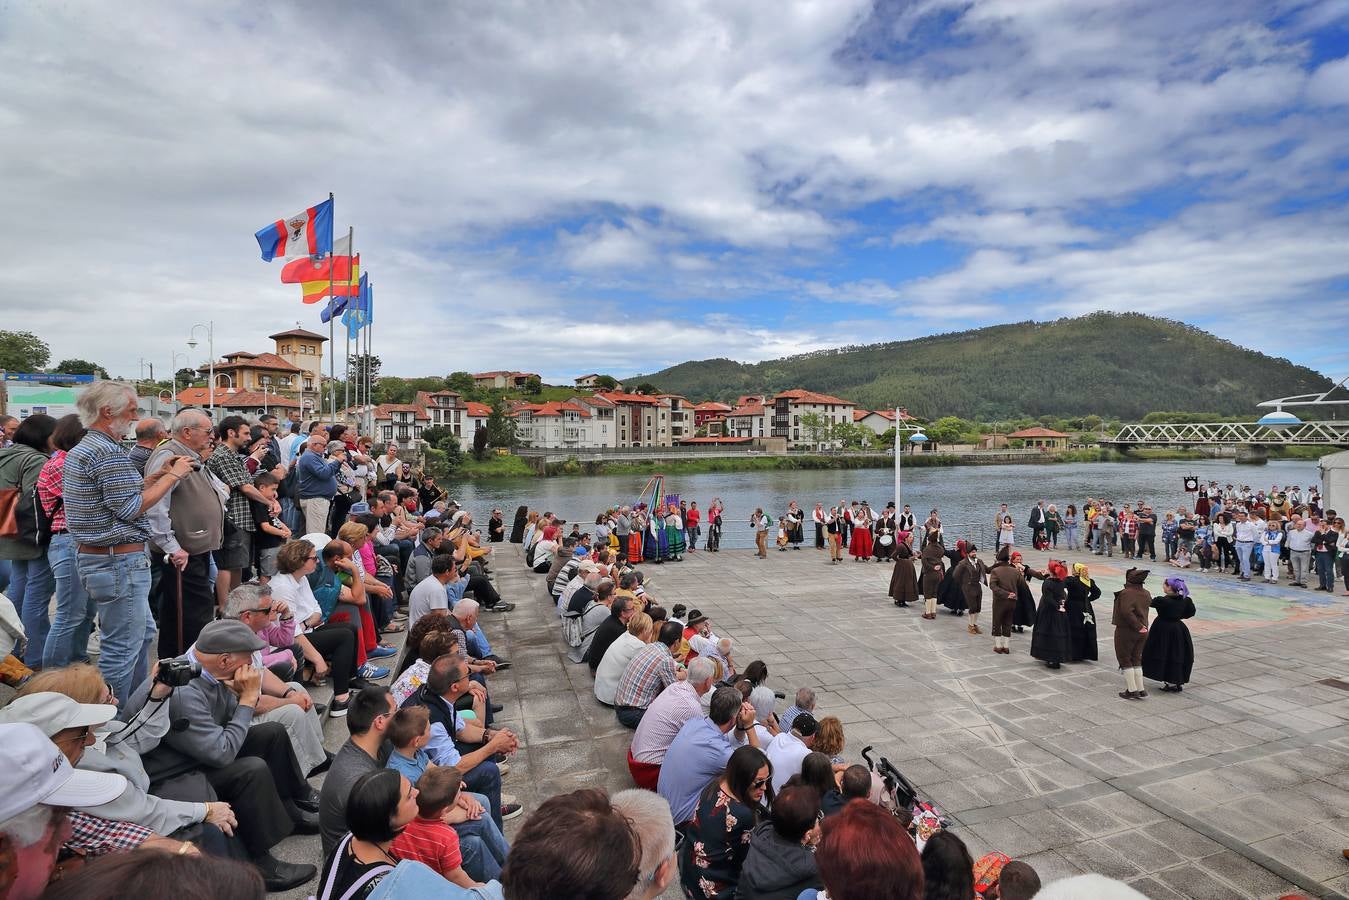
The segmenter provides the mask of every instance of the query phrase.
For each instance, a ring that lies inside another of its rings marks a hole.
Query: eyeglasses
[[[93,734],[91,726],[85,726],[81,731],[73,735],[59,740],[57,743],[66,743],[68,742],[83,743]]]
[[[244,610],[245,613],[268,614],[272,613],[272,609],[269,605],[268,607],[252,608]]]
[[[755,779],[751,784],[751,789],[759,789],[765,787],[771,779],[767,778],[762,779]]]
[[[319,558],[317,554],[311,554],[306,557],[306,561],[315,561]]]

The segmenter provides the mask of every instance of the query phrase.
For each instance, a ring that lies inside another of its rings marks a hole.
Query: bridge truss
[[[1102,442],[1120,445],[1223,445],[1304,446],[1349,447],[1349,420],[1306,422],[1284,428],[1274,429],[1254,423],[1142,424],[1125,425],[1113,438]]]

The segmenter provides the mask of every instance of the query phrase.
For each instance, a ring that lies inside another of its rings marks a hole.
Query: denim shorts
[[[240,529],[236,529],[224,536],[222,546],[212,553],[218,569],[230,571],[242,569],[249,565],[251,560],[251,533]]]

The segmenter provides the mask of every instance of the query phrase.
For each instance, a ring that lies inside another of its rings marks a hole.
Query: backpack
[[[46,513],[38,497],[37,487],[26,493],[20,488],[0,488],[0,537],[41,548],[47,546],[52,539],[51,518]],[[64,498],[58,498],[55,509],[60,509]]]

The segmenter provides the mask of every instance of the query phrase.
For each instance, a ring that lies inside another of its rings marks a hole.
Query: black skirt
[[[1047,663],[1060,663],[1071,659],[1071,642],[1069,632],[1068,613],[1059,611],[1058,601],[1049,596],[1041,600],[1034,624],[1031,651],[1033,657]]]
[[[1013,626],[1029,627],[1037,625],[1037,612],[1034,597],[1028,584],[1023,580],[1018,586],[1018,592],[1013,614]]]
[[[1144,676],[1152,680],[1179,685],[1189,683],[1194,662],[1194,647],[1188,627],[1181,620],[1157,618],[1151,625],[1142,654],[1142,668]]]
[[[1097,635],[1094,612],[1091,602],[1084,599],[1075,599],[1070,593],[1065,605],[1070,641],[1070,661],[1098,660]]]

